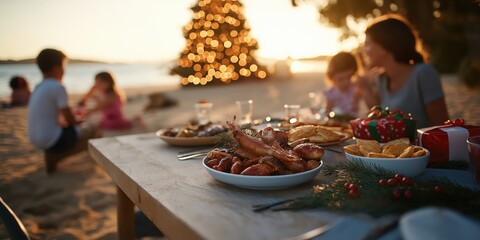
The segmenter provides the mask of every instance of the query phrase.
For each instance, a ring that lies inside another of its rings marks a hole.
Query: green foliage
[[[381,1],[375,0],[365,0],[361,1],[353,0],[327,0],[318,6],[322,21],[339,28],[343,31],[342,40],[353,36],[357,33],[347,25],[347,19],[352,18],[358,20],[370,19],[376,16],[391,13],[398,13],[403,15],[415,25],[419,34],[431,55],[431,62],[441,73],[450,73],[457,72],[462,61],[465,57],[470,56],[476,58],[480,58],[480,48],[478,43],[480,34],[480,2],[475,0],[385,0]],[[292,0],[294,6],[304,2],[311,2],[311,0]]]
[[[219,147],[227,149],[235,149],[239,147],[239,145],[238,141],[234,138],[232,133],[230,132],[232,131],[227,131],[216,135],[216,143]],[[260,138],[260,132],[259,132],[252,128],[252,126],[249,122],[240,126],[240,130],[246,134],[246,135],[251,136],[256,138]]]
[[[334,165],[330,165],[324,166],[322,171],[324,175],[333,177],[332,183],[314,186],[310,194],[297,198],[272,208],[273,211],[284,210],[299,210],[316,208],[346,212],[360,212],[369,214],[375,217],[392,214],[399,214],[422,207],[427,206],[435,205],[454,209],[468,215],[476,217],[480,217],[480,190],[476,189],[474,190],[461,186],[454,182],[446,178],[439,177],[427,178],[410,178],[411,185],[406,184],[400,180],[395,184],[389,184],[383,185],[379,184],[379,180],[395,179],[395,173],[379,167],[370,168],[360,162],[354,162],[347,161]],[[345,183],[352,183],[358,187],[358,195],[353,197],[349,194],[349,190],[345,187]],[[397,199],[393,193],[398,191],[401,195]],[[409,197],[404,196],[408,190],[413,194]]]
[[[379,7],[374,1],[357,1],[339,0],[336,1],[329,1],[328,5],[318,10],[323,20],[327,21],[330,24],[337,27],[342,27],[348,25],[346,20],[349,15],[357,19],[371,17],[373,10]]]

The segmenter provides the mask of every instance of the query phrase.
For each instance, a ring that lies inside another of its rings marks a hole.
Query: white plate
[[[426,149],[426,153],[424,156],[412,158],[373,158],[354,155],[345,152],[347,160],[352,161],[361,161],[368,166],[372,167],[376,165],[388,170],[394,171],[395,173],[399,173],[406,176],[413,177],[422,174],[425,170],[429,160],[430,152]]]
[[[216,142],[216,138],[215,136],[203,137],[172,137],[164,136],[165,129],[163,129],[156,132],[156,136],[164,141],[169,144],[179,146],[201,146],[214,145]]]
[[[284,175],[266,176],[253,176],[234,174],[222,172],[217,170],[213,169],[206,165],[208,159],[204,158],[202,162],[204,167],[210,175],[212,175],[216,180],[243,188],[251,189],[264,190],[285,189],[311,180],[318,174],[324,162],[320,161],[320,166],[314,169],[304,172]]]

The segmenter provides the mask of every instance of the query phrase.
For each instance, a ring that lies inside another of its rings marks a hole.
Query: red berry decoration
[[[358,191],[354,190],[349,190],[349,192],[348,193],[351,198],[357,198],[359,194]]]
[[[350,183],[346,182],[344,185],[344,187],[348,189],[350,185]]]
[[[435,192],[439,193],[443,192],[443,189],[439,186],[435,186],[434,189]]]
[[[391,179],[393,178],[389,179],[388,179],[387,183],[389,184],[387,185],[397,185],[398,183],[399,182],[395,179]]]
[[[353,184],[350,184],[348,188],[351,190],[356,191],[358,191],[358,189],[356,185],[352,183]]]
[[[414,184],[409,178],[405,177],[403,177],[402,180],[403,183],[409,186],[413,186]]]
[[[400,181],[403,179],[403,176],[397,173],[394,177],[396,177],[394,178]]]
[[[384,186],[387,184],[387,180],[386,182],[384,179],[380,179],[382,180],[379,180],[378,184],[379,182],[379,185]]]
[[[462,118],[458,119],[455,119],[453,123],[454,123],[455,126],[460,126],[464,125],[464,119],[460,119]]]
[[[399,191],[393,191],[392,195],[394,199],[400,199],[400,198],[402,195],[403,194]]]
[[[404,198],[409,199],[413,197],[413,191],[412,190],[408,190],[404,192]]]

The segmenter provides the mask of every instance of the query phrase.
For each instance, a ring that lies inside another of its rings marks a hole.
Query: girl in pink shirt
[[[113,76],[107,72],[100,72],[95,77],[95,84],[78,105],[84,105],[85,101],[94,94],[97,93],[95,100],[96,100],[96,105],[94,109],[90,110],[85,114],[95,111],[101,111],[101,118],[99,126],[102,129],[114,130],[115,129],[127,129],[132,127],[131,121],[125,118],[123,112],[123,106],[125,99],[123,92],[117,89]]]
[[[330,59],[327,70],[327,80],[331,83],[331,87],[324,92],[326,103],[326,113],[333,111],[337,114],[344,115],[349,115],[355,118],[358,114],[359,106],[359,101],[361,96],[355,84],[355,80],[358,68],[356,59],[353,54],[345,52],[339,52]]]

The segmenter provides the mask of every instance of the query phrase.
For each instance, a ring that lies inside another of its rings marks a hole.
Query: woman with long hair
[[[414,119],[416,119],[418,128],[443,124],[449,118],[446,106],[444,94],[438,73],[431,65],[425,63],[427,55],[423,50],[421,41],[410,23],[404,18],[398,15],[390,14],[375,19],[366,29],[366,37],[363,52],[366,57],[367,69],[371,69],[370,73],[374,72],[380,74],[372,74],[368,77],[359,78],[359,85],[364,99],[369,107],[377,105],[400,110],[406,113],[411,113]]]

